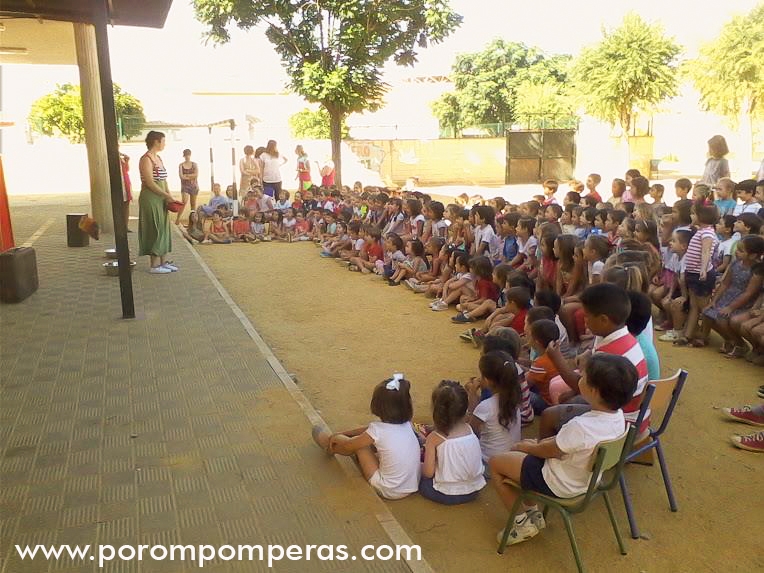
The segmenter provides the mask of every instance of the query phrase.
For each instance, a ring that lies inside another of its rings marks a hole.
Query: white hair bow
[[[394,373],[392,378],[386,385],[386,389],[390,390],[394,390],[396,391],[400,390],[400,381],[404,379],[404,373]]]

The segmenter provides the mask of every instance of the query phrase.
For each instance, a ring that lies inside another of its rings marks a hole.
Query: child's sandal
[[[707,346],[708,344],[709,343],[705,340],[701,339],[695,339],[690,342],[690,346],[691,346],[695,348],[702,348]]]
[[[685,337],[683,336],[673,341],[673,345],[679,347],[684,347],[689,345],[689,340]]]

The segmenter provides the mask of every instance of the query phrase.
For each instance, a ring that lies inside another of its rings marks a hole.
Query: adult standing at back
[[[308,190],[312,187],[311,176],[311,171],[309,158],[302,145],[297,145],[295,151],[297,158],[297,178],[299,182],[299,190],[301,193]]]
[[[335,165],[330,156],[324,162],[320,169],[320,173],[322,177],[322,187],[332,187],[335,183]]]
[[[197,197],[199,192],[198,179],[199,172],[197,164],[191,161],[191,149],[184,149],[183,154],[184,161],[179,166],[179,175],[181,182],[181,193],[183,205],[183,209],[178,212],[176,217],[175,224],[179,226],[181,217],[190,198],[191,210],[192,212],[196,210]]]
[[[255,157],[255,152],[252,146],[248,145],[244,147],[244,157],[240,159],[239,166],[241,175],[240,179],[239,192],[242,197],[250,190],[253,180],[259,183],[261,178],[260,163]]]
[[[265,194],[273,197],[278,198],[282,188],[282,178],[280,169],[287,161],[286,157],[281,157],[277,148],[277,142],[274,140],[269,140],[265,150],[260,156],[263,166],[263,171],[262,175],[263,181],[263,190]]]
[[[165,147],[165,133],[150,130],[145,139],[147,151],[141,158],[139,164],[142,185],[139,200],[139,256],[150,256],[150,274],[164,274],[173,272],[178,270],[176,266],[166,261],[166,256],[171,250],[171,236],[170,223],[166,203],[174,200],[167,187],[167,173],[159,154]]]
[[[700,182],[710,186],[716,185],[719,179],[730,176],[729,165],[726,156],[729,152],[728,146],[724,137],[720,135],[716,135],[708,140],[708,158],[706,162],[704,172]]]

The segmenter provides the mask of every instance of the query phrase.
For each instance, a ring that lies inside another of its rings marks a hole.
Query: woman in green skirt
[[[175,200],[168,190],[167,181],[167,173],[162,161],[157,154],[165,148],[165,133],[150,130],[146,137],[147,152],[141,157],[139,165],[142,185],[139,200],[139,255],[149,255],[151,267],[149,272],[153,274],[166,274],[179,270],[176,266],[166,261],[166,256],[171,250],[171,234],[170,223],[166,203]]]

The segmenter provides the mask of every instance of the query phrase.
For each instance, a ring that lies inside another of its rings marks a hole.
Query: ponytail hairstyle
[[[518,379],[516,365],[511,355],[502,351],[493,351],[485,354],[480,358],[479,369],[482,377],[493,382],[499,402],[498,420],[501,426],[507,428],[517,420],[518,408],[522,399],[522,394]]]
[[[578,242],[577,236],[569,234],[564,234],[556,237],[558,248],[560,255],[560,270],[567,272],[571,272],[574,268],[575,264],[574,257],[575,249]]]
[[[410,382],[401,374],[395,373],[393,377],[379,383],[374,389],[370,405],[370,410],[372,414],[380,418],[382,422],[394,424],[401,424],[412,421],[413,413],[413,406],[410,394]]]
[[[605,270],[602,276],[602,282],[615,284],[626,290],[646,293],[649,286],[649,282],[644,264],[640,263],[632,262],[611,267]]]
[[[458,382],[450,380],[442,380],[437,387],[433,390],[431,398],[433,420],[436,430],[444,435],[448,435],[457,423],[465,418],[468,406],[468,395],[466,391]]]
[[[656,251],[660,252],[660,242],[658,236],[658,230],[656,222],[653,220],[643,220],[636,222],[635,232],[644,234],[647,238],[646,242],[654,247]]]

